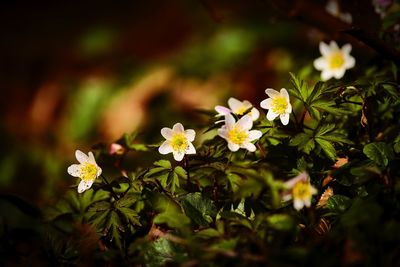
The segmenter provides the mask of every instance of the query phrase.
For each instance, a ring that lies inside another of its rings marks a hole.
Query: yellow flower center
[[[187,149],[188,145],[187,139],[185,135],[181,133],[175,133],[170,140],[170,144],[172,148],[174,151],[183,152]]]
[[[240,145],[244,143],[248,137],[248,133],[246,131],[239,129],[236,127],[235,127],[228,131],[228,138],[231,142],[235,144]]]
[[[284,114],[287,108],[288,104],[287,100],[282,96],[276,96],[278,97],[274,97],[271,102],[271,110],[275,113],[280,114]]]
[[[294,199],[305,200],[307,200],[311,198],[312,194],[312,188],[310,184],[308,182],[300,181],[295,184],[292,190],[292,194]]]
[[[239,108],[236,112],[237,115],[243,115],[247,110],[248,109],[243,106]]]
[[[343,54],[340,52],[336,52],[332,54],[329,59],[329,66],[331,69],[335,69],[340,68],[342,67],[345,61]]]
[[[86,162],[87,163],[82,164],[80,171],[80,177],[82,180],[89,181],[95,179],[97,175],[97,168],[95,164]]]

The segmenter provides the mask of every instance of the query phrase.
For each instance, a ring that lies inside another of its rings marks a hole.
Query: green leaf
[[[125,218],[134,225],[142,226],[139,220],[140,216],[138,215],[136,211],[135,211],[130,208],[124,207],[117,208]]]
[[[160,160],[153,163],[155,164],[153,165],[161,167],[165,169],[171,169],[171,165],[170,161],[166,160]]]
[[[167,224],[169,227],[174,228],[183,228],[190,224],[190,220],[185,214],[178,212],[174,210],[168,210],[155,216],[153,222],[156,224]]]
[[[174,171],[177,175],[183,179],[187,179],[187,174],[186,170],[185,170],[180,166],[176,166],[178,167],[175,167]]]
[[[342,213],[348,209],[348,208],[351,204],[351,199],[345,196],[341,195],[332,195],[328,200],[325,207],[330,210],[337,213]]]
[[[89,207],[89,212],[96,212],[110,210],[111,208],[111,204],[109,202],[105,201],[98,201],[100,202],[96,202]]]
[[[393,146],[395,154],[396,153],[400,153],[400,135],[398,135],[395,140],[394,142],[394,146]]]
[[[115,202],[115,206],[118,210],[121,207],[128,207],[132,205],[137,201],[138,197],[136,194],[126,194],[124,197]]]
[[[293,219],[287,214],[274,214],[267,217],[267,221],[270,226],[271,227],[276,230],[281,231],[289,231],[293,229],[295,225]]]
[[[157,174],[161,172],[165,172],[167,170],[163,167],[155,167],[157,168],[153,168],[149,169],[150,170],[146,173],[146,177],[149,177],[155,175],[153,174]]]
[[[191,193],[186,195],[182,198],[182,206],[186,214],[196,223],[201,226],[208,226],[213,220],[216,215],[216,208],[213,202],[209,199],[202,196],[200,192]]]
[[[366,156],[377,164],[377,165],[386,167],[391,159],[394,157],[392,149],[389,145],[383,142],[373,142],[375,143],[371,143],[364,146],[363,152]]]
[[[336,157],[336,151],[333,145],[328,141],[324,140],[320,138],[316,138],[315,140],[322,149],[327,156],[333,161],[335,161]]]

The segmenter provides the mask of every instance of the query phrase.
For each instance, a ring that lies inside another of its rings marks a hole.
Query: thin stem
[[[110,183],[107,180],[103,174],[100,175],[108,188],[109,188],[110,192],[116,200],[119,200],[120,199],[118,195],[114,192],[112,187]]]

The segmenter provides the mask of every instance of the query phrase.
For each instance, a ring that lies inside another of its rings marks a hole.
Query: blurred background
[[[155,1],[107,1],[103,0],[73,1],[41,1],[1,0],[0,5],[0,86],[1,90],[0,105],[1,112],[0,125],[0,193],[16,195],[39,207],[54,203],[77,180],[66,173],[67,166],[75,162],[74,153],[77,148],[87,153],[97,143],[107,146],[125,134],[138,130],[140,139],[147,143],[155,144],[161,141],[160,129],[181,121],[188,127],[198,129],[204,126],[208,119],[198,114],[197,109],[213,110],[215,105],[225,105],[230,96],[251,101],[257,108],[265,96],[264,90],[268,87],[279,89],[288,86],[289,71],[317,80],[320,74],[312,68],[312,61],[320,56],[318,46],[320,41],[337,40],[340,45],[351,41],[357,64],[364,64],[376,57],[375,52],[363,44],[341,33],[335,28],[316,20],[315,14],[330,17],[326,10],[327,1],[271,1],[260,0],[238,1],[187,0]],[[351,13],[352,24],[373,31],[381,30],[381,15],[376,8],[378,2],[384,11],[390,8],[378,1],[334,1],[343,13]],[[295,7],[298,2],[309,2],[309,9],[297,15]],[[286,7],[280,4],[294,2]],[[351,72],[361,72],[358,67]]]

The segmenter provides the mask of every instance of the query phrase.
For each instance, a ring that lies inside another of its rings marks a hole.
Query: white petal
[[[321,75],[321,79],[322,81],[326,81],[330,79],[331,77],[332,79],[333,73],[329,70],[326,69],[322,71]]]
[[[180,123],[176,123],[173,127],[173,132],[177,132],[181,133],[184,132],[184,128],[182,124]]]
[[[81,172],[80,169],[81,171],[81,165],[79,164],[72,164],[74,165],[69,166],[67,170],[68,174],[70,174],[70,175],[75,177],[79,177]]]
[[[235,144],[231,142],[228,142],[228,148],[233,152],[235,152],[240,148],[239,145]]]
[[[225,116],[225,123],[228,128],[231,128],[235,123],[235,118],[230,114],[229,114]]]
[[[309,207],[311,206],[311,199],[308,199],[303,201],[304,205],[304,206]]]
[[[216,106],[215,109],[218,113],[220,115],[226,115],[231,113],[231,110],[229,108],[222,106]]]
[[[305,172],[303,172],[301,173],[295,177],[289,180],[284,183],[285,188],[290,189],[294,187],[294,185],[301,181],[303,181],[304,182],[308,180],[308,174]]]
[[[218,130],[217,132],[219,136],[225,139],[227,139],[227,132],[226,127],[223,127],[219,129]]]
[[[189,142],[188,145],[188,147],[185,153],[188,154],[196,154],[196,150],[192,143]]]
[[[173,132],[172,129],[165,127],[161,129],[161,134],[164,138],[168,140],[169,139],[173,136]]]
[[[350,56],[347,56],[345,60],[345,68],[348,69],[353,68],[355,65],[355,61],[354,57]]]
[[[313,64],[315,68],[316,69],[321,71],[322,70],[326,69],[328,67],[328,63],[326,59],[324,57],[320,57],[315,60],[314,60]]]
[[[77,188],[78,193],[81,193],[85,191],[91,187],[94,181],[95,180],[84,181],[86,180],[81,180],[81,181],[78,186],[78,190]]]
[[[81,151],[80,150],[76,150],[75,154],[76,158],[77,159],[79,163],[84,163],[88,161],[89,159],[87,155]]]
[[[290,114],[292,111],[292,104],[291,106],[290,102],[288,102],[288,105],[285,111],[285,113],[286,113]]]
[[[252,118],[253,121],[257,120],[259,117],[260,113],[257,108],[252,108],[250,112],[250,114]]]
[[[97,167],[97,171],[96,178],[99,177],[102,173],[102,169],[98,166],[95,167]]]
[[[253,122],[253,121],[250,115],[246,115],[239,119],[239,122],[238,120],[237,124],[241,129],[245,129],[248,130],[252,128]]]
[[[250,152],[252,152],[256,151],[256,146],[253,144],[249,142],[248,143],[244,143],[243,146],[245,148]]]
[[[298,199],[294,199],[293,204],[294,204],[294,208],[297,210],[301,210],[302,209],[304,205],[303,201],[302,201]]]
[[[258,130],[251,130],[253,131],[249,131],[249,137],[248,135],[249,141],[253,141],[258,139],[261,138],[262,134],[262,132]]]
[[[337,70],[333,71],[333,76],[337,79],[341,79],[344,75],[346,70],[345,68],[341,68],[339,69],[335,69]]]
[[[277,91],[271,88],[269,88],[265,90],[265,92],[269,97],[273,98],[281,95],[280,94],[278,91]]]
[[[313,195],[318,193],[318,191],[315,187],[311,186],[311,194]]]
[[[325,43],[324,42],[320,42],[319,47],[320,52],[324,57],[329,55],[331,54],[331,50],[329,46]]]
[[[292,195],[288,192],[284,193],[281,197],[283,201],[288,201],[292,199]]]
[[[329,43],[330,49],[331,51],[335,51],[340,50],[336,42],[332,40],[331,42],[330,40],[330,45]]]
[[[269,121],[273,121],[276,117],[278,117],[279,114],[275,113],[270,109],[269,110],[267,114],[267,118]]]
[[[345,44],[341,49],[344,54],[347,55],[351,52],[352,48],[351,44]]]
[[[168,141],[164,141],[162,145],[160,146],[158,150],[160,154],[164,154],[163,155],[173,152],[173,150],[171,146],[170,146]]]
[[[242,106],[243,106],[247,109],[251,108],[253,105],[251,104],[252,103],[247,100],[245,100],[242,102]]]
[[[94,154],[92,152],[88,152],[88,161],[96,165],[97,165],[96,160],[95,162]]]
[[[282,114],[280,115],[280,119],[283,125],[287,125],[289,122],[289,114],[287,113]]]
[[[176,161],[182,161],[183,158],[185,154],[180,152],[173,152],[173,156]]]
[[[243,105],[242,102],[232,97],[230,99],[229,97],[228,104],[229,108],[231,109],[233,113],[237,113],[238,110],[242,108]]]
[[[270,109],[271,107],[272,98],[268,98],[262,101],[261,102],[260,104],[261,108],[266,109]]]
[[[284,88],[283,87],[280,91],[281,96],[283,96],[289,103],[290,101],[289,95],[286,89]]]
[[[325,10],[332,15],[337,16],[339,13],[339,9],[338,4],[335,0],[332,0],[328,1],[328,2],[325,7]]]
[[[195,132],[193,129],[189,129],[185,131],[185,135],[186,137],[189,142],[193,142],[195,138],[196,133]]]

